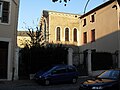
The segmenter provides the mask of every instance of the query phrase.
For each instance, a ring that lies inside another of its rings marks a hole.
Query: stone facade
[[[31,39],[30,36],[27,35],[27,31],[18,31],[17,34],[17,45],[19,48],[23,48],[27,45],[26,44],[30,46],[31,45],[30,41],[31,43]]]
[[[40,24],[42,27],[43,33],[47,33],[45,36],[47,42],[49,43],[58,44],[62,44],[73,48],[73,49],[73,53],[76,53],[77,51],[80,56],[76,59],[79,59],[81,65],[83,62],[83,52],[87,50],[94,50],[100,52],[108,52],[113,53],[117,52],[118,56],[116,56],[118,59],[118,66],[120,66],[120,58],[119,60],[120,54],[120,39],[119,41],[120,35],[120,6],[117,0],[110,0],[103,4],[86,13],[82,15],[73,14],[65,13],[61,12],[49,11],[44,10],[41,19]],[[66,40],[67,36],[66,32],[66,28],[68,28],[69,32],[68,40]],[[74,27],[76,30],[77,28],[77,39],[75,39]],[[58,27],[58,32],[60,28],[60,31],[58,35],[57,30],[57,29]],[[91,66],[93,64],[89,65],[87,66]],[[89,73],[90,71],[92,69],[89,69]],[[74,58],[73,58],[73,62],[74,60]],[[76,47],[74,48],[72,47]],[[74,54],[73,55],[73,56],[74,57]],[[77,57],[76,55],[75,57]],[[87,67],[89,68],[91,67]]]
[[[58,44],[73,45],[78,46],[79,42],[79,38],[78,37],[76,41],[74,41],[74,29],[78,30],[76,32],[77,38],[79,35],[79,31],[80,33],[79,26],[79,19],[80,15],[67,13],[59,12],[52,11],[48,11],[44,10],[43,13],[43,15],[41,19],[40,24],[44,25],[42,26],[44,30],[44,32],[47,32],[48,34],[47,36],[46,34],[46,39],[49,43]],[[66,42],[65,37],[65,29],[67,28],[69,32],[68,33],[69,37],[68,35],[68,39]],[[57,28],[60,28],[60,40],[57,40]]]

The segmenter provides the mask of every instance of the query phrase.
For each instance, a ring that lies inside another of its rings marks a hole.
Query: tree
[[[28,28],[28,32],[27,33],[29,37],[30,35],[31,41],[31,46],[43,46],[45,44],[42,32],[41,28],[42,29],[41,25],[39,29],[39,27],[33,28]]]
[[[71,0],[52,0],[52,2],[56,2],[59,1],[60,3],[63,2],[65,3],[64,6],[66,6],[66,3],[69,1]]]
[[[71,0],[51,0],[53,1],[51,2],[55,2],[59,1],[61,4],[62,1],[65,2],[65,7],[66,5],[66,3]],[[84,9],[84,14],[86,10],[86,8],[90,0],[87,0],[87,2]],[[117,0],[117,1],[120,6],[120,0]]]

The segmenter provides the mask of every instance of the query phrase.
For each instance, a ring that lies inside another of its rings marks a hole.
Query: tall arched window
[[[56,34],[56,40],[59,41],[60,41],[60,27],[57,27]]]
[[[46,42],[47,31],[46,33],[46,21],[44,19],[44,36]]]
[[[65,41],[69,41],[69,28],[66,28],[65,31]]]
[[[77,29],[75,27],[73,33],[73,38],[74,42],[77,42]]]

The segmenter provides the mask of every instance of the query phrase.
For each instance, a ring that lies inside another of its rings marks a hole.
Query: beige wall
[[[8,76],[7,74],[8,78],[6,79],[11,80],[12,78],[12,68],[14,67],[15,55],[16,44],[17,42],[16,41],[17,37],[16,33],[17,35],[17,25],[18,19],[19,5],[19,0],[4,0],[2,1],[6,1],[10,2],[9,17],[9,22],[7,23],[0,23],[0,41],[4,41],[9,43],[8,50],[8,73],[7,71]],[[15,76],[17,77],[16,74]]]
[[[116,52],[114,51],[118,50],[119,45],[118,42],[119,38],[118,37],[118,32],[120,32],[119,29],[119,24],[118,20],[119,22],[118,11],[119,9],[116,10],[116,8],[111,8],[115,5],[117,5],[117,2],[113,2],[113,3],[109,5],[90,14],[81,19],[81,35],[82,39],[80,44],[81,48],[80,46],[81,51],[84,51],[86,49],[96,49],[97,51],[110,52]],[[95,29],[95,40],[96,38],[95,42],[91,42],[91,30],[94,29]],[[87,32],[87,40],[88,40],[87,44],[83,44],[83,32]],[[90,22],[91,19],[90,18],[93,13],[95,15],[95,22]],[[87,22],[86,26],[83,27],[83,19],[86,18]]]
[[[78,47],[78,42],[79,40],[76,42],[73,41],[73,29],[76,28],[77,30],[77,36],[79,36],[79,15],[75,14],[64,13],[60,12],[48,11],[48,17],[46,18],[47,22],[47,28],[49,32],[49,43],[51,43],[58,44],[56,43],[62,44],[77,45]],[[61,36],[61,41],[56,41],[56,28],[59,27],[60,27],[61,31],[60,34],[61,32],[60,38]],[[69,41],[65,41],[65,28],[69,28]]]
[[[30,45],[31,45],[30,40],[31,42],[31,38],[28,36],[17,36],[17,45],[19,48],[23,48],[27,45],[25,44]]]

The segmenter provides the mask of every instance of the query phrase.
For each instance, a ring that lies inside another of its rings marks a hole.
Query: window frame
[[[0,2],[0,20],[2,17],[2,12],[3,2]]]
[[[2,3],[2,13],[2,17],[0,19],[0,24],[2,24],[9,25],[10,23],[10,18],[11,12],[10,14],[11,10],[11,1],[9,0],[3,0],[5,1],[1,0],[0,3]],[[6,9],[4,7],[4,3],[8,3],[8,10],[4,10],[3,9]],[[3,14],[4,12],[4,16],[3,18]],[[5,18],[7,15],[7,19]],[[5,16],[5,14],[6,14],[6,15]],[[5,19],[6,19],[6,20],[5,21]]]
[[[95,22],[95,15],[93,13],[91,16],[91,21],[89,22],[93,22],[91,23]]]
[[[87,22],[86,18],[84,18],[83,21],[83,27],[86,26]]]
[[[91,32],[91,42],[95,42],[95,29],[92,29]]]
[[[76,42],[77,42],[77,29],[75,27],[73,30],[73,41]],[[75,33],[75,31],[76,31],[76,32]]]
[[[87,42],[87,32],[83,32],[83,44],[86,44]]]
[[[69,41],[69,32],[70,34],[69,30],[70,31],[68,27],[66,28],[65,29],[65,41]],[[66,30],[67,30],[67,31],[66,32]]]
[[[61,33],[61,29],[62,28],[58,27],[56,29],[56,41],[60,41],[61,39],[61,35],[60,37]]]

